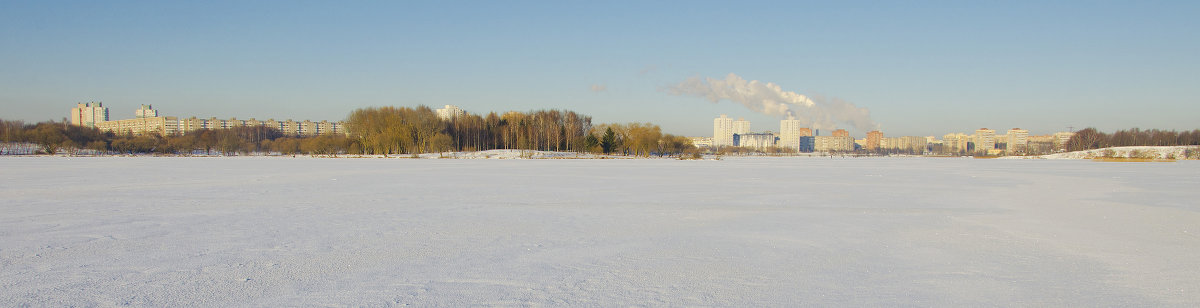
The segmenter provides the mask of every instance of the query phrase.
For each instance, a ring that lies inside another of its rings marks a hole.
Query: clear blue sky
[[[713,103],[696,96],[676,96],[662,90],[692,77],[720,79],[731,73],[805,95],[844,99],[868,110],[887,135],[939,135],[985,127],[1001,130],[1019,126],[1039,135],[1089,125],[1107,131],[1130,128],[1200,129],[1200,1],[867,2],[835,1],[796,2],[498,1],[477,2],[343,1],[0,1],[0,118],[32,122],[63,118],[76,102],[103,101],[114,119],[131,118],[139,104],[152,104],[164,115],[179,116],[338,120],[357,107],[455,104],[471,112],[568,108],[594,117],[594,122],[652,122],[677,135],[711,135],[712,119],[720,114],[748,118],[755,130],[778,130],[778,117],[760,115],[732,101]]]

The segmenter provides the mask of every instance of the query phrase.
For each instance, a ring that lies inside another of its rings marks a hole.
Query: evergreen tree
[[[584,139],[584,150],[590,152],[595,151],[594,149],[600,146],[600,140],[593,134],[589,133]]]
[[[601,140],[601,145],[602,149],[605,154],[611,153],[616,147],[616,135],[610,126],[604,134]]]

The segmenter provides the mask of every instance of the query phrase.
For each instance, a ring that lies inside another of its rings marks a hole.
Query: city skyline
[[[795,108],[798,118],[818,123],[817,115],[835,113],[842,107],[866,111],[866,118],[832,117],[834,125],[862,138],[870,124],[892,136],[939,136],[987,127],[999,130],[1020,127],[1037,136],[1086,126],[1108,131],[1135,127],[1184,130],[1196,128],[1191,115],[1200,113],[1200,95],[1191,89],[1200,82],[1194,55],[1200,53],[1200,23],[1192,19],[1200,10],[1196,3],[1115,4],[1086,2],[969,4],[955,3],[861,5],[773,3],[731,5],[720,3],[472,3],[468,5],[408,3],[320,3],[266,2],[146,3],[0,3],[0,23],[6,48],[0,49],[0,118],[32,122],[64,119],[63,107],[82,102],[103,102],[121,116],[143,104],[161,106],[167,114],[249,118],[342,119],[354,109],[375,106],[455,105],[470,113],[563,109],[591,115],[596,123],[651,122],[677,135],[710,136],[712,118],[722,114],[751,121],[753,132],[776,131],[783,117],[767,108],[801,96],[816,108]],[[719,90],[740,87],[785,98],[782,102],[755,98],[747,102]]]

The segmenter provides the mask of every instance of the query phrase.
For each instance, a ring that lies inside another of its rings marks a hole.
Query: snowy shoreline
[[[225,156],[220,154],[170,155],[142,154],[132,155],[117,154],[83,155],[60,154],[56,155],[32,154],[39,148],[31,144],[10,145],[5,149],[14,153],[23,153],[15,155],[0,155],[0,157],[194,157],[198,158],[215,157],[264,157],[309,158],[378,158],[401,159],[679,159],[679,156],[655,156],[643,157],[586,153],[503,149],[468,152],[452,152],[387,155],[354,155],[350,154],[328,155],[290,155],[268,154],[242,155]],[[1200,160],[1200,146],[1128,146],[1096,149],[1072,152],[1030,156],[1006,156],[994,157],[1000,159],[1073,159],[1088,160],[1102,158],[1125,158],[1159,160]],[[914,157],[937,158],[969,158],[969,156],[889,155],[885,156],[859,155],[851,153],[841,154],[803,153],[790,155],[705,155],[700,159],[709,160],[731,158],[847,158],[901,158]]]

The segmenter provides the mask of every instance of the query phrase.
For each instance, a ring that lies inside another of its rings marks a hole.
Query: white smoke
[[[714,103],[725,100],[739,103],[752,110],[766,115],[784,118],[794,117],[806,125],[819,129],[829,129],[836,128],[838,124],[846,124],[863,131],[878,129],[878,124],[872,120],[868,109],[857,107],[852,103],[839,99],[826,100],[822,98],[814,99],[798,93],[783,90],[780,86],[770,82],[762,83],[756,80],[747,81],[736,74],[731,73],[723,80],[719,79],[692,77],[665,90],[674,95],[690,95],[704,97]]]

